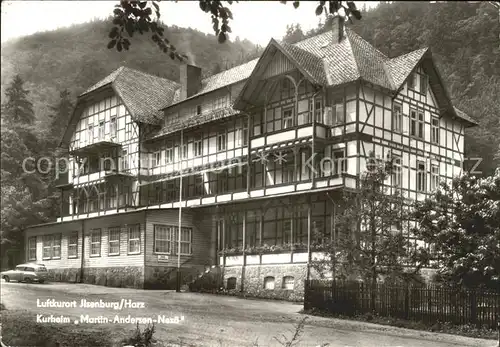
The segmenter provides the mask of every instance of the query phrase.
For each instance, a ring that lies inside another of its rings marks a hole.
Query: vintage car
[[[30,263],[23,264],[17,265],[15,269],[10,270],[1,272],[0,275],[6,282],[13,280],[20,282],[25,282],[29,283],[34,282],[43,283],[47,278],[48,272],[44,264]]]

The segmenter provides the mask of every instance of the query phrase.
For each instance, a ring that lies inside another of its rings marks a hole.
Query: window
[[[315,121],[317,122],[321,122],[322,120],[323,110],[322,103],[322,99],[323,98],[319,97],[314,100],[314,111]]]
[[[293,126],[293,108],[288,108],[283,110],[283,129],[289,128]]]
[[[160,166],[161,164],[161,151],[157,151],[153,153],[153,161],[152,166],[155,167]]]
[[[418,135],[416,135],[420,138],[423,138],[424,136],[424,113],[422,112],[418,112]]]
[[[182,159],[187,159],[188,155],[188,146],[187,144],[183,144],[182,149]]]
[[[121,163],[121,169],[124,170],[128,170],[129,167],[128,162],[128,154],[126,149],[124,149],[122,150]]]
[[[227,279],[227,290],[232,290],[236,289],[236,285],[237,281],[236,277],[231,277]]]
[[[179,243],[177,242],[178,238],[178,227],[174,226],[162,225],[154,225],[154,240],[155,244],[154,248],[156,253],[177,254]],[[182,228],[180,244],[181,248],[181,255],[191,255],[192,251],[192,228]]]
[[[408,78],[408,89],[412,89],[412,91],[415,87],[415,77],[414,73],[411,73]]]
[[[88,126],[88,137],[89,143],[93,143],[94,134],[93,133],[93,126],[94,125],[90,124]]]
[[[37,240],[36,241],[36,236],[32,237],[31,236],[28,240],[28,260],[36,260],[37,254],[36,244]]]
[[[434,164],[432,165],[431,166],[431,190],[436,190],[439,186],[439,180],[440,182],[439,175],[439,166]]]
[[[109,255],[119,255],[120,253],[120,231],[121,231],[120,227],[112,227],[108,229],[109,237]]]
[[[420,192],[425,192],[426,190],[426,171],[425,164],[426,163],[418,161],[420,162],[417,162],[417,191]]]
[[[162,225],[154,225],[154,238],[155,246],[154,244],[155,253],[170,253],[172,239],[171,238],[172,234],[170,230],[170,227]]]
[[[328,125],[332,125],[343,124],[345,121],[344,103],[342,98],[337,98],[339,99],[335,99],[332,110],[333,114],[332,113],[332,118],[333,124],[331,124],[325,123]]]
[[[264,289],[269,290],[274,290],[275,286],[275,278],[271,276],[268,276],[264,278]]]
[[[91,238],[90,236],[91,243],[90,256],[93,257],[97,257],[101,256],[101,229],[92,229],[91,232]]]
[[[334,166],[334,170],[333,174],[339,174],[346,173],[347,171],[347,160],[345,157],[345,153],[343,149],[341,150],[337,150],[333,151]]]
[[[194,141],[193,152],[194,157],[198,157],[202,155],[203,147],[203,143],[201,138]]]
[[[204,184],[203,175],[201,174],[195,176],[195,180],[194,193],[195,196],[202,196],[204,192]]]
[[[427,76],[423,74],[421,74],[420,77],[420,93],[423,94],[427,95]]]
[[[294,277],[292,276],[285,276],[284,278],[283,276],[282,289],[289,290],[293,290],[294,288]]]
[[[174,149],[172,148],[167,148],[165,154],[165,162],[166,164],[173,163],[174,159]]]
[[[292,82],[287,78],[289,77],[284,77],[281,81],[281,97],[282,99],[292,97],[294,94],[294,86]]]
[[[399,187],[401,187],[402,183],[402,167],[401,158],[396,156],[392,158],[392,166],[393,164],[392,171],[392,178],[394,186]]]
[[[431,126],[432,130],[431,135],[431,142],[437,144],[439,144],[439,130],[440,132],[439,125],[439,118],[435,117],[433,117],[431,121]]]
[[[78,231],[74,231],[73,233],[72,231],[68,238],[68,258],[77,258],[78,254]]]
[[[99,130],[98,134],[99,140],[103,140],[105,136],[105,123],[104,121],[100,121],[99,124]]]
[[[61,234],[54,234],[50,235],[44,235],[42,241],[43,239],[43,259],[60,259],[61,255]]]
[[[219,134],[217,138],[217,151],[222,151],[226,149],[226,135],[225,133],[223,134]]]
[[[116,116],[112,116],[110,119],[110,137],[113,138],[111,139],[116,138],[117,127],[116,124]]]
[[[422,112],[418,112],[418,114],[416,110],[411,109],[410,112],[410,135],[413,136],[420,138],[423,138],[424,134],[424,115]]]
[[[196,108],[196,113],[197,115],[201,115],[202,113],[202,109],[201,105],[197,105]]]
[[[140,240],[140,225],[138,224],[134,224],[136,225],[132,225],[128,226],[128,253],[131,254],[139,254],[140,252],[141,247]]]
[[[396,132],[402,132],[402,106],[399,104],[394,104],[393,108],[392,121],[392,130]]]

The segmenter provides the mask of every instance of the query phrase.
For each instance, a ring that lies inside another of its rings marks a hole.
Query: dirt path
[[[113,318],[141,317],[158,319],[158,315],[166,318],[178,316],[181,321],[177,324],[157,323],[157,338],[166,342],[176,342],[191,346],[252,346],[256,340],[259,346],[277,346],[281,345],[273,338],[283,334],[290,337],[293,330],[293,326],[305,316],[298,313],[303,306],[286,302],[253,300],[247,300],[231,297],[189,293],[177,293],[170,291],[151,291],[95,286],[80,284],[62,284],[58,283],[38,284],[8,283],[2,282],[1,301],[8,309],[24,309],[33,313],[33,320],[40,314],[46,317],[50,315],[70,317],[72,322],[86,319],[85,315],[102,321],[94,325],[112,326],[122,330],[128,327],[133,330],[136,324],[112,323]],[[308,316],[299,346],[316,346],[326,343],[333,347],[360,346],[390,346],[441,347],[455,346],[496,347],[496,341],[467,338],[451,335],[423,332],[352,321]],[[123,299],[127,302],[144,303],[144,307],[115,309],[111,308],[79,308],[82,299],[92,302],[119,302]],[[61,302],[76,302],[76,307],[65,308],[49,307],[37,307],[37,299],[39,305],[51,299]],[[80,325],[92,323],[79,322]],[[108,322],[102,322],[106,317]]]

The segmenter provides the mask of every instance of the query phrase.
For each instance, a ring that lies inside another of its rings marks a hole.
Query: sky
[[[89,21],[96,18],[105,18],[112,14],[113,8],[120,1],[22,1],[1,1],[1,41],[4,42],[14,38],[20,37],[43,31],[47,31]],[[285,33],[287,24],[299,23],[304,31],[317,27],[320,20],[324,20],[324,16],[316,16],[314,11],[319,1],[301,1],[298,9],[294,9],[291,0],[286,4],[282,4],[278,1],[241,1],[237,3],[233,3],[230,7],[233,13],[234,21],[231,21],[232,34],[231,40],[237,36],[241,39],[247,39],[257,44],[265,46],[271,38],[281,39]],[[161,19],[168,25],[176,25],[180,27],[190,27],[205,33],[213,33],[212,25],[210,16],[200,10],[198,1],[178,1],[164,0],[160,2]],[[378,1],[367,2],[361,1],[354,1],[360,10],[365,2],[367,7],[373,7],[377,5]],[[279,16],[275,15],[279,12]]]

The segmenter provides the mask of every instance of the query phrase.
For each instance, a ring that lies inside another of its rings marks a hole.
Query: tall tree
[[[50,116],[50,124],[49,135],[51,143],[56,147],[61,139],[61,137],[66,128],[73,110],[74,105],[71,99],[71,93],[66,89],[60,92],[60,98],[58,103],[50,108],[52,112]]]
[[[305,35],[301,28],[300,24],[293,24],[291,25],[287,25],[286,32],[282,40],[284,42],[289,44],[293,44],[298,42],[304,39]]]
[[[312,266],[321,274],[330,273],[337,278],[351,278],[359,276],[374,288],[377,281],[381,276],[388,276],[405,279],[418,272],[420,266],[413,268],[410,274],[403,265],[413,259],[413,247],[404,231],[409,216],[407,204],[400,191],[385,185],[392,172],[392,163],[390,159],[386,160],[376,158],[372,152],[367,162],[367,170],[361,175],[359,191],[344,196],[335,217],[336,238],[315,246],[315,248],[321,250],[327,254],[326,258],[313,260]]]
[[[467,175],[454,179],[450,185],[443,183],[438,191],[429,199],[417,203],[414,213],[417,226],[413,231],[418,238],[432,245],[433,251],[429,256],[436,265],[439,273],[446,282],[471,287],[482,285],[498,288],[500,284],[500,167],[494,175],[486,178],[477,178],[473,176]]]
[[[31,125],[35,119],[32,103],[27,99],[29,91],[24,89],[24,80],[17,74],[13,79],[11,83],[7,88],[5,93],[6,101],[2,106],[2,117],[6,122],[14,124],[26,124]]]

